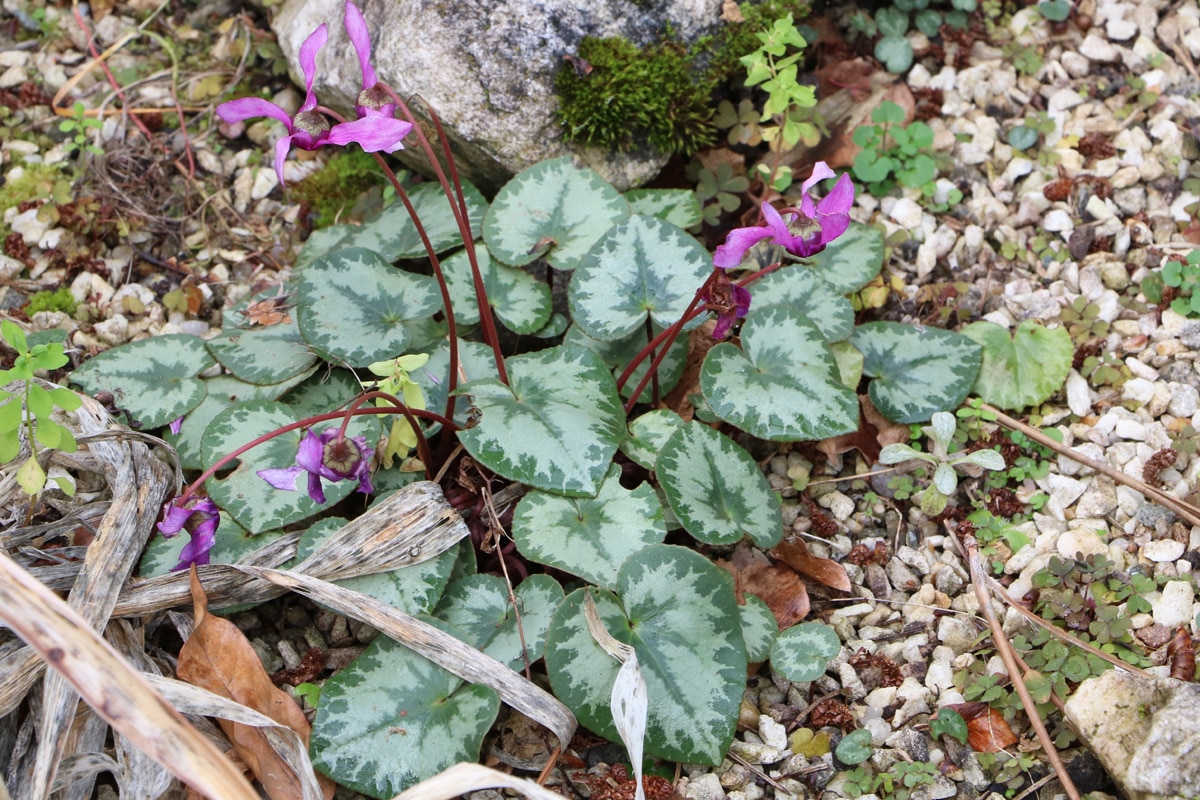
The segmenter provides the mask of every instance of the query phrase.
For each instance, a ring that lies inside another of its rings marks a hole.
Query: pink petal
[[[843,214],[847,213],[854,203],[855,189],[848,173],[845,173],[837,182],[833,188],[817,205],[818,211],[824,215]]]
[[[157,525],[158,530],[165,538],[170,538],[178,534],[183,528],[192,513],[192,509],[175,505],[175,500],[168,505],[164,520]]]
[[[335,145],[344,145],[354,142],[359,144],[365,152],[383,151],[389,153],[402,148],[402,139],[413,129],[410,122],[369,113],[357,120],[334,125],[325,141]]]
[[[314,472],[310,472],[308,476],[308,494],[313,501],[319,504],[323,504],[327,501],[324,495],[320,476]]]
[[[302,45],[299,52],[301,67],[305,79],[307,94],[305,102],[300,108],[301,112],[314,110],[317,105],[316,97],[312,91],[312,87],[316,71],[316,58],[319,51],[327,41],[328,35],[326,25],[322,24],[308,37]]]
[[[734,229],[727,236],[725,243],[717,247],[714,255],[713,262],[716,267],[726,269],[738,267],[741,263],[747,251],[756,243],[765,238],[771,237],[774,232],[769,227],[754,227]]]
[[[333,426],[325,431],[319,436],[310,428],[306,432],[300,443],[295,463],[301,468],[311,473],[319,473],[323,466],[322,462],[324,451],[324,446],[337,434],[337,427]]]
[[[284,164],[291,147],[291,142],[293,137],[290,135],[277,141],[275,147],[275,161],[274,165],[281,187],[284,183]]]
[[[834,171],[830,168],[826,162],[822,161],[816,163],[810,176],[802,185],[802,192],[806,194],[810,188],[818,182],[835,176]]]
[[[255,473],[274,488],[286,491],[296,491],[296,478],[306,471],[297,465],[292,467],[260,470]]]
[[[368,30],[361,12],[353,2],[347,0],[345,8],[344,25],[351,42],[357,53],[363,77],[362,88],[367,89],[373,87],[378,81],[370,61],[371,51],[371,45]]]
[[[231,124],[258,117],[271,117],[283,123],[291,132],[292,124],[291,117],[280,107],[264,99],[247,97],[223,103],[217,107],[217,114],[224,121]]]

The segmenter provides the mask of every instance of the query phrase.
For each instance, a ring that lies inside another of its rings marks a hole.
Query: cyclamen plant
[[[371,68],[368,28],[357,6],[347,2],[344,23],[364,76],[353,120],[321,106],[312,89],[324,25],[308,38],[299,53],[307,97],[295,117],[257,98],[234,100],[217,109],[226,122],[267,115],[284,125],[273,164],[280,177],[291,146],[308,149],[356,144],[373,153],[400,200],[360,226],[332,226],[311,234],[283,291],[294,297],[294,320],[222,334],[206,343],[185,335],[162,336],[109,350],[76,369],[72,379],[89,391],[113,390],[146,427],[162,427],[183,416],[181,432],[167,436],[197,478],[166,507],[160,532],[193,537],[173,568],[231,559],[309,519],[299,548],[313,547],[338,520],[310,520],[354,493],[379,494],[422,476],[442,482],[448,500],[461,510],[493,571],[526,576],[552,566],[586,583],[568,594],[549,574],[532,574],[511,590],[453,550],[360,588],[411,613],[430,614],[458,631],[470,644],[516,668],[544,657],[552,692],[591,730],[617,741],[610,694],[620,666],[594,641],[583,610],[589,597],[605,629],[635,650],[647,687],[646,754],[687,763],[719,763],[734,736],[748,662],[768,660],[794,681],[815,680],[841,645],[821,622],[797,626],[785,637],[761,600],[739,605],[730,575],[693,549],[663,544],[670,525],[708,546],[776,546],[784,533],[780,501],[750,453],[711,422],[772,443],[819,440],[859,430],[858,388],[865,378],[874,408],[896,422],[919,423],[962,402],[979,373],[981,346],[956,333],[883,321],[855,326],[849,295],[876,278],[885,257],[881,232],[849,221],[855,189],[845,174],[822,196],[821,183],[836,176],[823,162],[780,205],[762,204],[759,224],[733,230],[713,255],[688,232],[702,222],[695,194],[686,190],[633,190],[622,196],[595,173],[558,157],[516,175],[490,202],[458,175],[444,134],[437,154],[409,107]],[[436,697],[412,694],[432,684],[428,666],[382,636],[360,658],[325,682],[310,744],[315,766],[352,788],[377,797],[391,797],[439,765],[474,759],[499,704],[491,690],[440,674]],[[399,181],[383,156],[403,146],[422,148],[437,180],[413,185]],[[567,314],[555,314],[550,287],[521,268],[538,261],[551,277],[570,273]],[[691,341],[710,340],[693,387],[679,388]],[[170,570],[175,551],[156,540],[143,561],[142,573]],[[493,492],[507,483],[524,485],[516,507],[495,508]],[[498,326],[540,346],[505,353]],[[672,392],[694,411],[687,420],[662,402]],[[411,758],[376,758],[399,747],[425,748]],[[391,736],[401,710],[407,726],[421,735]],[[201,380],[217,362],[227,374]],[[515,629],[512,596],[522,612]]]

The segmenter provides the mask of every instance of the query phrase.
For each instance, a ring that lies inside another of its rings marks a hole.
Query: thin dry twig
[[[1081,800],[1081,796],[1067,772],[1049,735],[1025,684],[1013,650],[993,609],[988,591],[988,583],[980,562],[977,542],[973,536],[967,535],[963,542],[970,573],[981,611],[989,626],[995,646],[1003,660],[1031,724],[1044,751],[1070,800]]]

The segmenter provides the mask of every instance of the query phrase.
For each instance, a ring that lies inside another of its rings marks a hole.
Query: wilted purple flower
[[[751,303],[751,295],[748,289],[731,282],[724,293],[728,295],[724,299],[723,308],[718,311],[717,322],[712,334],[713,339],[722,340],[736,321],[745,317],[749,310]]]
[[[318,435],[310,428],[301,441],[296,458],[296,465],[291,467],[260,470],[256,473],[273,487],[280,490],[295,491],[297,478],[306,472],[308,476],[307,492],[313,501],[322,504],[326,502],[321,482],[322,478],[334,482],[345,480],[357,480],[359,492],[370,493],[373,489],[370,478],[370,463],[374,450],[366,445],[365,437],[339,437],[339,428],[335,425]]]
[[[171,570],[176,571],[186,569],[192,565],[205,565],[209,563],[209,553],[215,542],[215,533],[220,520],[217,507],[210,499],[192,497],[184,500],[178,497],[166,504],[164,519],[157,526],[158,531],[166,538],[172,538],[182,530],[187,530],[191,541],[181,550],[179,563]]]
[[[182,415],[169,422],[168,428],[172,434],[177,435],[181,432],[182,425],[184,418]]]
[[[342,145],[355,140],[368,152],[382,151],[390,153],[402,148],[402,140],[412,129],[411,123],[394,118],[396,106],[389,94],[380,86],[370,61],[371,49],[369,34],[364,18],[356,5],[348,0],[345,7],[344,23],[345,28],[358,57],[362,74],[362,88],[356,100],[358,119],[335,126],[329,137],[331,143]]]
[[[767,201],[762,204],[761,211],[766,225],[735,229],[728,234],[726,242],[718,247],[714,255],[714,265],[721,268],[731,268],[739,266],[750,247],[762,240],[768,238],[794,256],[809,257],[823,250],[826,245],[844,233],[849,224],[848,212],[854,201],[854,188],[848,174],[843,174],[829,194],[815,204],[808,195],[808,191],[816,182],[835,176],[825,162],[817,162],[810,178],[802,184],[802,198],[799,206],[776,211]]]

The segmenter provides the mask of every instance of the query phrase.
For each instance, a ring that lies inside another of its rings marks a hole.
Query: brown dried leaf
[[[289,306],[287,305],[288,295],[261,300],[250,304],[245,311],[240,312],[245,319],[248,326],[269,326],[281,323],[289,323],[291,319],[288,313]]]
[[[687,422],[694,418],[694,408],[687,396],[700,393],[699,376],[704,359],[710,349],[717,343],[712,337],[712,333],[715,328],[716,320],[709,320],[688,334],[688,353],[683,373],[675,388],[663,398],[662,405],[674,411]],[[629,385],[631,390],[636,387]]]
[[[836,561],[810,554],[804,541],[798,538],[792,538],[782,541],[770,554],[783,561],[798,572],[831,588],[850,593],[852,587],[849,577],[844,567]]]
[[[781,631],[806,618],[810,610],[810,604],[805,584],[793,570],[773,564],[761,552],[739,547],[734,553],[731,561],[717,560],[717,564],[730,572],[735,579],[735,591],[740,603],[746,593],[752,594],[766,603],[775,617]]]
[[[177,672],[181,679],[255,710],[296,732],[304,742],[308,742],[310,726],[302,710],[290,696],[273,685],[257,654],[244,634],[229,620],[210,615],[207,611],[208,601],[193,566],[190,579],[194,607],[195,629],[180,651]],[[262,729],[218,718],[219,725],[272,800],[296,800],[303,797],[303,788],[299,778],[270,745]],[[327,778],[321,781],[325,798],[332,798],[335,786]]]
[[[944,706],[958,712],[966,720],[968,731],[968,745],[977,752],[994,753],[1016,744],[1018,739],[1009,726],[1002,713],[983,703],[973,703],[951,704]]]
[[[875,408],[868,394],[858,395],[863,415],[868,423],[876,429],[876,442],[880,449],[890,444],[901,443],[907,443],[910,439],[911,434],[909,426],[891,421]]]

